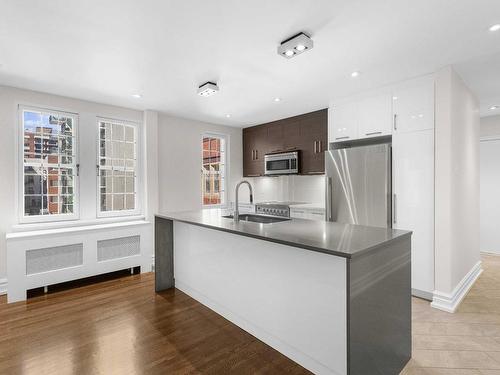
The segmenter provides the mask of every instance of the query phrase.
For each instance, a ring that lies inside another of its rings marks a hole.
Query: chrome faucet
[[[241,180],[236,186],[235,191],[235,206],[233,216],[235,222],[239,222],[239,198],[238,200],[239,189],[242,184],[247,184],[249,188],[250,194],[250,203],[253,203],[253,192],[252,187],[249,181],[245,180]]]

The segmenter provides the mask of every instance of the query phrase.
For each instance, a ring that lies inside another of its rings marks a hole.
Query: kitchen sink
[[[242,221],[253,222],[265,224],[281,222],[290,220],[289,218],[285,218],[279,217],[269,216],[250,214],[240,214],[239,216],[239,220]],[[232,219],[235,217],[232,215],[225,215],[224,218],[228,218]]]

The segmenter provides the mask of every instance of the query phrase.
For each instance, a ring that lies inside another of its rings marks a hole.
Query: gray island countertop
[[[204,209],[196,211],[157,213],[157,217],[186,223],[268,241],[347,258],[353,258],[377,248],[381,245],[389,243],[410,235],[410,231],[373,227],[332,222],[298,219],[294,218],[288,221],[268,224],[264,224],[243,221],[235,222],[231,219],[221,217],[229,211],[221,209]]]

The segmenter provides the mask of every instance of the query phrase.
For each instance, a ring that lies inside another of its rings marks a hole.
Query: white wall
[[[174,211],[195,210],[201,208],[201,169],[202,163],[201,140],[203,132],[210,132],[228,135],[229,145],[229,175],[227,179],[228,201],[233,201],[234,187],[241,178],[242,174],[242,130],[238,128],[217,125],[173,117],[160,113],[158,121],[158,152],[159,158],[158,162],[159,170],[158,180],[159,184],[159,211]]]
[[[0,180],[2,184],[0,190],[0,280],[6,277],[6,254],[5,233],[11,231],[13,225],[18,224],[17,196],[16,191],[17,171],[18,117],[18,105],[23,104],[79,113],[79,152],[80,160],[96,160],[97,144],[97,127],[96,116],[113,118],[143,123],[143,112],[48,94],[26,90],[0,86],[0,128],[2,132],[0,139]],[[91,192],[80,190],[80,220],[91,220],[96,218],[96,198],[95,190],[96,172],[94,163],[85,164],[81,163],[80,176],[80,181],[90,181],[93,188]]]
[[[436,90],[435,185],[436,214],[435,235],[435,288],[440,293],[452,293],[462,280],[480,260],[479,241],[479,120],[478,101],[451,67],[447,67],[436,73]]]
[[[485,140],[481,142],[480,147],[480,210],[481,214],[480,219],[480,247],[481,251],[500,254],[500,197],[499,193],[500,189],[500,136],[495,140]]]
[[[500,136],[500,115],[496,115],[494,116],[490,116],[484,117],[480,119],[480,134],[481,138],[486,137],[496,136]]]

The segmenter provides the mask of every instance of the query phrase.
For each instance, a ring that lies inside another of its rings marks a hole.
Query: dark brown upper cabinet
[[[245,177],[255,177],[264,175],[264,157],[267,147],[267,128],[262,125],[243,129],[243,173]]]
[[[243,173],[245,177],[264,176],[264,155],[268,153],[294,151],[299,151],[299,173],[305,175],[324,173],[324,152],[327,148],[327,109],[322,110],[243,129]]]

